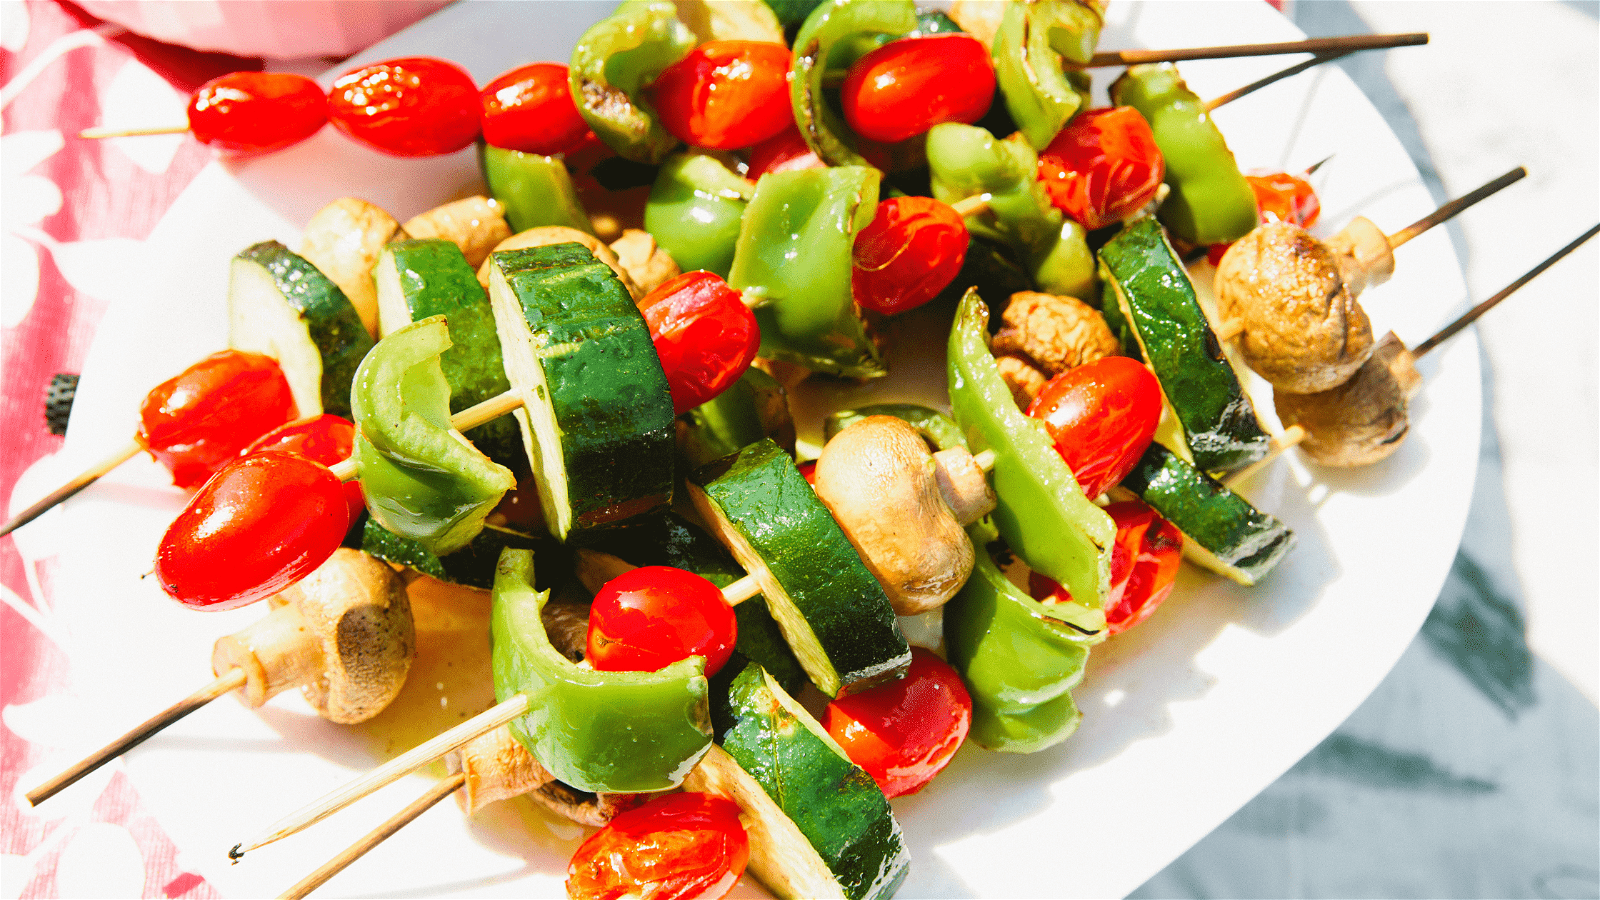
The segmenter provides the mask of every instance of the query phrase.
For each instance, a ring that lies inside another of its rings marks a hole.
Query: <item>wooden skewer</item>
[[[131,749],[163,729],[204,706],[213,700],[243,686],[246,682],[246,672],[235,667],[194,693],[160,712],[60,774],[26,794],[29,804],[35,807],[106,763]]]
[[[1125,50],[1096,53],[1085,67],[1125,66],[1137,64],[1302,53],[1347,53],[1356,51],[1428,44],[1428,33],[1402,33],[1404,34],[1360,35],[1308,39],[1300,41],[1158,50]]]
[[[984,212],[989,208],[989,194],[977,194],[963,199],[949,205],[962,218]]]
[[[178,134],[188,133],[190,129],[187,124],[177,125],[136,128],[115,128],[103,126],[97,126],[86,129],[78,133],[81,139],[94,140],[121,137]]]
[[[1274,73],[1256,81],[1207,101],[1203,104],[1203,108],[1208,113],[1224,105],[1277,82],[1293,76],[1314,67],[1349,55],[1351,51],[1317,54],[1307,60]]]
[[[458,790],[465,784],[466,776],[464,772],[453,775],[431,788],[399,812],[324,864],[281,895],[281,900],[301,900],[349,865],[425,812]]]
[[[137,455],[144,448],[135,441],[95,464],[67,483],[9,520],[0,530],[1,537],[32,521],[46,511],[76,494],[113,469]]]
[[[1268,466],[1286,451],[1304,441],[1308,434],[1301,425],[1293,425],[1272,439],[1268,453],[1260,459],[1226,478],[1224,485],[1231,489],[1246,481],[1255,474]]]

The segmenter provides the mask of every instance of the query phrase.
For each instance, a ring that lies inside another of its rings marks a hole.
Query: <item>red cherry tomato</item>
[[[746,176],[750,181],[757,181],[763,175],[769,173],[814,168],[822,168],[826,165],[807,144],[792,120],[785,129],[777,135],[755,145],[750,149],[748,170]]]
[[[1308,228],[1315,224],[1320,215],[1320,202],[1312,186],[1305,179],[1286,173],[1266,173],[1245,175],[1257,202],[1261,223],[1280,222]],[[1231,244],[1215,244],[1208,250],[1208,260],[1215,266]]]
[[[856,303],[883,314],[896,314],[929,302],[955,278],[964,263],[969,240],[963,218],[947,204],[924,196],[893,197],[879,203],[871,223],[857,234],[853,246],[852,293]]]
[[[849,70],[840,94],[845,119],[854,133],[874,141],[892,143],[922,134],[938,124],[952,122],[973,124],[989,111],[997,83],[987,47],[971,35],[951,33],[894,40],[862,56]]]
[[[570,900],[617,900],[628,897],[650,900],[716,900],[730,893],[748,863],[749,841],[739,817],[740,807],[731,800],[700,793],[672,793],[616,815],[609,823],[582,843],[571,860],[566,888]]]
[[[1131,470],[1150,443],[1162,413],[1162,396],[1159,383],[1144,365],[1127,357],[1107,357],[1060,373],[1045,384],[1027,410],[1027,414],[1044,421],[1058,451],[1089,498],[1095,498],[1120,481]]]
[[[272,450],[281,451],[331,467],[352,456],[355,427],[351,421],[332,414],[324,414],[317,417],[288,423],[268,432],[245,449],[241,455],[249,455],[259,452]],[[349,511],[350,521],[354,522],[366,508],[359,479],[353,479],[343,484]]]
[[[815,477],[815,469],[818,461],[813,459],[797,464],[797,468],[808,483],[814,487]]]
[[[430,57],[408,57],[377,63],[347,73],[335,81],[328,95],[328,115],[334,126],[361,143],[388,154],[403,157],[422,157],[452,153],[472,144],[479,137],[481,108],[478,91],[469,74],[454,64]]]
[[[1038,176],[1053,204],[1090,231],[1115,223],[1140,210],[1154,198],[1164,178],[1164,162],[1147,121],[1132,107],[1114,107],[1085,111],[1074,118],[1039,155]]]
[[[775,136],[794,123],[788,95],[790,51],[780,43],[736,40],[714,40],[703,43],[660,73],[650,89],[661,125],[675,137],[694,146],[715,149],[742,149]]]
[[[1109,505],[1105,509],[1118,527],[1110,564],[1111,589],[1105,604],[1108,632],[1114,635],[1124,632],[1148,618],[1172,592],[1181,560],[1183,536],[1177,528],[1140,500],[1130,500]],[[1045,576],[1033,572],[1030,576],[1030,594],[1044,602],[1070,602],[1071,596],[1067,589]]]
[[[670,386],[675,412],[681,414],[715,397],[741,377],[753,359],[760,342],[760,332],[753,313],[743,304],[740,294],[714,273],[698,271],[682,274],[651,291],[639,304],[652,336],[653,343]]]
[[[719,588],[706,579],[691,572],[667,566],[651,566],[633,569],[604,584],[591,605],[585,658],[595,669],[605,671],[654,671],[695,654],[706,658],[706,676],[712,675],[726,663],[737,639],[737,620]]]
[[[204,84],[191,96],[187,109],[190,132],[201,142],[228,151],[255,153],[278,150],[310,137],[327,122],[327,101],[320,86],[309,78],[291,73],[235,72],[218,77]]]
[[[242,449],[267,431],[295,417],[296,409],[288,382],[276,360],[260,354],[226,350],[207,357],[148,392],[141,406],[137,442],[172,472],[175,485],[184,488],[196,487],[239,454]]]
[[[865,769],[889,798],[915,793],[948,765],[969,731],[972,714],[972,700],[958,673],[930,650],[914,646],[912,661],[905,678],[831,701],[826,708],[823,724],[853,762]]]
[[[558,63],[540,62],[513,69],[490,82],[481,92],[482,134],[485,142],[492,146],[536,154],[552,155],[570,152],[582,145],[590,131],[586,122],[579,113],[570,92],[567,67]]]
[[[340,544],[349,528],[349,513],[342,483],[323,465],[279,451],[266,451],[237,459],[206,482],[165,532],[156,556],[155,573],[167,593],[188,607],[204,610],[229,610],[263,599],[300,580],[325,561]]]

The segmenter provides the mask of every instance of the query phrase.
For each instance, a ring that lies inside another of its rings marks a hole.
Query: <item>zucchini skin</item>
[[[434,555],[418,542],[391,532],[369,516],[360,531],[358,549],[387,562],[404,565],[443,582],[485,589],[492,589],[498,560],[504,549],[534,549],[542,559],[559,548],[549,539],[488,525],[465,547],[443,556]]]

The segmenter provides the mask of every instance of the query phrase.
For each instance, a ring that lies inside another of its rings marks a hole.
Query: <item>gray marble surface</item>
[[[1596,357],[1599,268],[1596,241],[1544,274],[1480,322],[1484,397],[1482,456],[1465,536],[1450,576],[1420,634],[1387,679],[1344,725],[1270,788],[1133,894],[1137,897],[1600,897],[1600,717],[1596,708],[1600,630],[1597,623],[1597,469]],[[1520,163],[1530,176],[1448,226],[1474,302],[1487,297],[1600,219],[1600,96],[1600,6],[1595,3],[1375,2],[1297,0],[1288,11],[1309,35],[1429,31],[1429,47],[1362,55],[1340,62],[1386,116],[1439,200],[1455,196]]]

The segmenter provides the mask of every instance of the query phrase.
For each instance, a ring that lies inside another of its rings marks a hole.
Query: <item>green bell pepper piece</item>
[[[703,270],[713,272],[726,279],[733,261],[743,213],[754,194],[754,184],[729,170],[717,157],[696,153],[673,155],[662,165],[651,189],[644,213],[645,228],[683,271]]]
[[[761,333],[760,355],[795,363],[816,371],[848,377],[877,377],[886,373],[881,354],[852,298],[851,285],[854,235],[872,221],[878,200],[880,172],[865,166],[844,166],[773,173],[762,177],[745,212],[728,284],[763,303],[754,311]]]
[[[736,452],[751,444],[770,437],[792,455],[795,443],[795,426],[788,407],[786,390],[766,372],[752,367],[733,385],[721,394],[682,415],[677,424],[677,445],[680,457],[689,464],[691,470]]]
[[[491,619],[492,664],[497,702],[505,702],[518,693],[528,698],[529,712],[509,723],[513,736],[556,778],[580,790],[596,792],[642,792],[666,790],[678,785],[711,745],[704,657],[692,656],[652,672],[606,672],[580,667],[561,655],[551,644],[539,615],[550,594],[535,590],[532,553],[509,549],[502,553],[495,578]]]
[[[1074,600],[1058,606],[1057,617],[1073,616],[1073,621],[1090,630],[1100,630],[1095,617],[1103,624],[1103,603],[1109,592],[1109,565],[1116,527],[1111,518],[1084,495],[1070,469],[1057,452],[1043,422],[1022,414],[999,373],[987,343],[988,309],[975,291],[969,291],[958,308],[948,343],[948,377],[953,419],[960,425],[973,452],[995,451],[991,479],[999,502],[992,516],[1001,536],[1030,567],[1068,588]]]
[[[802,25],[793,44],[790,83],[791,100],[798,128],[811,149],[830,166],[867,165],[844,119],[824,98],[824,79],[829,72],[840,74],[859,58],[877,46],[882,36],[899,37],[910,33],[918,27],[917,12],[911,0],[826,0],[813,10]]]
[[[542,226],[564,226],[592,234],[593,230],[587,213],[576,192],[565,164],[558,158],[479,144],[480,164],[489,193],[504,207],[505,217],[514,233]]]
[[[1063,70],[1063,59],[1085,65],[1093,56],[1104,20],[1095,4],[1082,0],[1013,0],[1007,7],[995,37],[992,50],[998,86],[1008,110],[1020,131],[1035,150],[1043,150],[1079,110],[1089,106],[1089,78],[1080,70]]]
[[[900,403],[887,403],[870,405],[836,412],[828,416],[824,423],[824,439],[830,440],[841,431],[868,416],[883,415],[900,419],[913,427],[928,441],[940,450],[957,448],[966,449],[966,439],[953,419],[937,411],[921,405]]]
[[[1149,123],[1166,165],[1165,183],[1172,189],[1158,211],[1158,218],[1177,237],[1196,246],[1235,241],[1256,227],[1259,215],[1254,195],[1227,144],[1198,96],[1188,88],[1171,63],[1131,66],[1111,87],[1113,103],[1134,107]]]
[[[452,344],[444,316],[433,316],[400,329],[373,346],[356,371],[351,398],[354,419],[358,427],[354,449],[369,512],[387,530],[417,541],[432,553],[442,556],[467,545],[481,531],[485,519],[515,482],[513,473],[476,450],[450,424],[450,391],[439,358]]]
[[[697,44],[694,34],[679,19],[673,4],[664,0],[626,0],[612,15],[589,28],[575,45],[569,69],[569,86],[580,113],[598,137],[621,156],[639,162],[660,163],[679,142],[660,124],[644,89],[664,70],[682,58]]]
[[[1081,682],[1091,645],[1104,635],[1087,635],[1057,617],[1058,605],[1038,603],[1011,583],[995,564],[986,546],[997,536],[986,520],[967,529],[977,551],[974,571],[959,593],[943,607],[943,631],[948,661],[961,675],[974,703],[970,738],[990,751],[1032,753],[1061,742],[1075,731],[1082,716],[1069,692]]]
[[[1082,226],[1066,217],[1051,204],[1037,176],[1037,154],[1025,142],[998,139],[980,127],[945,122],[929,130],[927,152],[934,198],[951,204],[976,195],[986,195],[989,208],[966,218],[969,231],[974,237],[1001,242],[1016,250],[1040,290],[1090,301],[1096,299],[1095,265]]]

